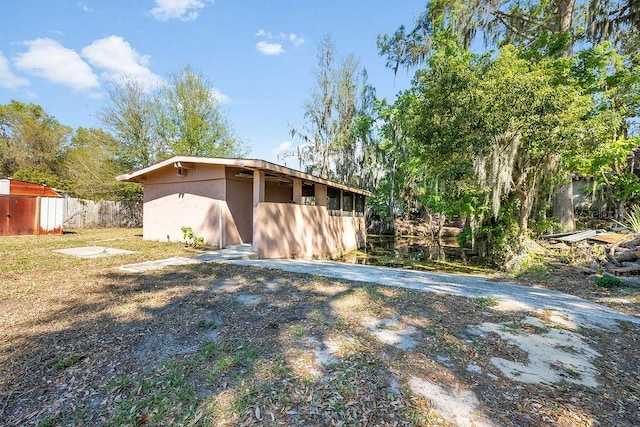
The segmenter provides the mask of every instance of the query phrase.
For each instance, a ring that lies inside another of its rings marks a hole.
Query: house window
[[[303,183],[302,188],[302,194],[301,205],[316,205],[315,189],[315,185],[311,184]]]
[[[327,208],[330,215],[335,215],[340,216],[340,190],[332,187],[327,187]]]
[[[358,216],[364,216],[365,208],[365,196],[359,194],[355,196],[355,215]]]
[[[343,215],[347,216],[351,216],[352,214],[353,209],[354,205],[354,194],[350,192],[343,192],[343,205],[342,207]]]

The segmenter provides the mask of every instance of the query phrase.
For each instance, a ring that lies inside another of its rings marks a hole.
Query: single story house
[[[365,209],[365,197],[372,195],[367,192],[262,160],[177,156],[136,171],[116,177],[120,181],[142,183],[144,190],[143,219],[143,239],[164,241],[183,241],[182,227],[191,227],[195,235],[203,238],[206,244],[221,248],[233,245],[251,243],[254,251],[262,258],[320,258],[335,257],[364,245],[366,240]]]
[[[64,204],[62,196],[48,186],[34,183],[11,179],[0,179],[0,236],[62,234],[63,212]]]

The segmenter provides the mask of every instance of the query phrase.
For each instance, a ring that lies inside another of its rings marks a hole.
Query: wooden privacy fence
[[[133,228],[142,226],[142,214],[143,210],[141,202],[131,201],[91,201],[65,197],[63,216],[63,228],[67,229],[78,228],[99,228],[120,227]]]

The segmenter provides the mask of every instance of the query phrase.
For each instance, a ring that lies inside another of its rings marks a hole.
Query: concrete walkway
[[[229,246],[225,249],[205,252],[193,257],[175,257],[164,259],[143,262],[141,263],[129,264],[118,267],[118,269],[123,271],[137,273],[161,269],[165,267],[205,263],[210,262],[219,262],[227,260],[242,260],[253,259],[257,257],[256,253],[252,251],[251,245],[244,244],[240,245]]]
[[[245,265],[354,281],[379,284],[441,294],[446,294],[474,298],[483,296],[496,298],[500,303],[496,308],[500,310],[547,312],[555,321],[568,327],[577,327],[617,329],[617,319],[640,325],[640,318],[627,315],[601,305],[570,295],[552,290],[522,286],[490,280],[480,277],[415,271],[373,266],[324,261],[288,260],[242,260],[236,259],[219,261],[237,265]]]

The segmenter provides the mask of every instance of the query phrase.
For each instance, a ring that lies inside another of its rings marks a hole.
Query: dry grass
[[[602,355],[597,362],[599,390],[564,382],[547,385],[529,385],[507,379],[491,362],[491,356],[527,358],[496,336],[472,337],[467,327],[483,323],[516,324],[526,313],[504,313],[493,310],[487,301],[434,295],[259,269],[213,264],[179,267],[143,274],[122,273],[113,268],[126,263],[193,254],[179,244],[142,242],[138,230],[88,230],[62,236],[7,238],[0,239],[0,421],[10,425],[450,425],[429,398],[411,390],[410,381],[415,377],[457,392],[472,391],[479,401],[475,416],[498,425],[515,426],[561,425],[566,426],[612,425],[621,426],[638,425],[640,387],[637,327],[625,325],[622,332],[580,331]],[[51,252],[58,248],[96,245],[135,250],[135,255],[83,260]],[[375,319],[390,332],[412,329],[414,346],[402,349],[378,339],[366,319]],[[471,364],[482,371],[468,370]]]

